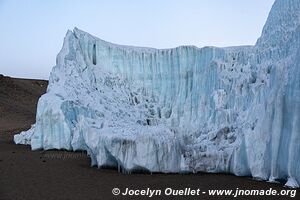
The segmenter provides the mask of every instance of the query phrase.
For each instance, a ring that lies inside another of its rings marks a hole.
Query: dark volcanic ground
[[[281,185],[254,181],[247,177],[237,177],[229,175],[219,174],[205,174],[201,173],[197,174],[182,175],[178,174],[133,174],[129,175],[118,173],[116,169],[99,169],[90,167],[90,160],[84,153],[78,152],[74,153],[63,151],[31,151],[29,146],[17,145],[13,144],[13,135],[23,130],[27,130],[35,121],[36,106],[38,98],[46,91],[47,81],[40,80],[18,79],[0,76],[0,199],[3,200],[27,199],[25,200],[70,199],[91,199],[95,200],[118,199],[139,199],[143,197],[125,196],[113,196],[111,190],[117,186],[122,192],[127,187],[131,189],[161,189],[162,191],[167,188],[179,189],[190,188],[195,189],[200,188],[202,192],[211,189],[254,189],[259,190],[263,189],[267,190],[271,188],[275,189],[279,191],[285,188]],[[189,196],[169,197],[169,199],[234,199],[232,196],[210,196],[206,194],[198,196]],[[270,197],[246,196],[240,197],[235,199],[300,199],[299,189],[295,198],[291,198],[288,196],[268,196]],[[152,199],[168,199],[165,195],[151,198]],[[144,197],[143,199],[151,199]]]

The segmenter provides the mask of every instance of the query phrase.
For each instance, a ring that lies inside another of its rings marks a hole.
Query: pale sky
[[[160,48],[168,48],[183,45],[194,45],[199,47],[208,46],[216,46],[220,47],[242,45],[253,45],[260,35],[274,0],[21,0],[0,0],[0,74],[18,77],[48,79],[50,71],[55,64],[56,56],[62,46],[63,39],[68,29],[76,27],[107,41],[119,44]]]

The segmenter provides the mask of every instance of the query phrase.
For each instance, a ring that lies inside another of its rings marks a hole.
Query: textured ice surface
[[[37,111],[36,124],[28,131],[15,136],[15,142],[19,144],[31,144],[32,149],[53,149],[86,150],[92,159],[92,165],[103,166],[114,166],[125,172],[135,170],[145,170],[153,172],[228,172],[238,175],[249,175],[259,179],[275,182],[280,179],[287,180],[286,186],[297,187],[300,180],[300,28],[300,0],[276,0],[262,33],[255,46],[228,47],[228,48],[182,46],[172,49],[156,49],[116,45],[106,42],[77,29],[68,32],[64,40],[63,47],[57,57],[57,63],[51,73],[47,93],[40,98]]]

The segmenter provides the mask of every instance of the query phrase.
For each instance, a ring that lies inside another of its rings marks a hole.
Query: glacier
[[[251,176],[256,179],[274,182],[286,180],[286,186],[298,188],[300,180],[300,0],[276,0],[271,10],[261,36],[253,46],[226,47],[228,48],[183,46],[171,49],[159,49],[118,45],[104,41],[76,28],[66,34],[62,49],[57,56],[56,65],[51,72],[47,92],[39,99],[35,125],[30,129],[14,136],[15,144],[30,144],[32,150],[45,149],[85,150],[91,158],[92,166],[105,167],[117,167],[121,172],[142,171],[171,173],[188,172],[201,172],[230,173],[240,176]]]

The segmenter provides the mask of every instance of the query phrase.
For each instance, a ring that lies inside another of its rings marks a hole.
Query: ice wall
[[[250,175],[256,178],[269,181],[286,180],[288,186],[297,187],[300,180],[300,78],[300,32],[299,28],[300,2],[296,0],[276,0],[262,33],[255,46],[245,46],[224,48],[183,46],[172,49],[157,49],[125,46],[108,43],[76,28],[68,32],[65,38],[63,47],[57,57],[57,64],[51,72],[47,93],[40,98],[35,125],[28,131],[15,136],[15,143],[30,143],[33,150],[46,149],[87,150],[92,159],[92,165],[105,166],[115,166],[126,172],[134,170],[147,170],[153,172],[228,172],[238,175]]]

